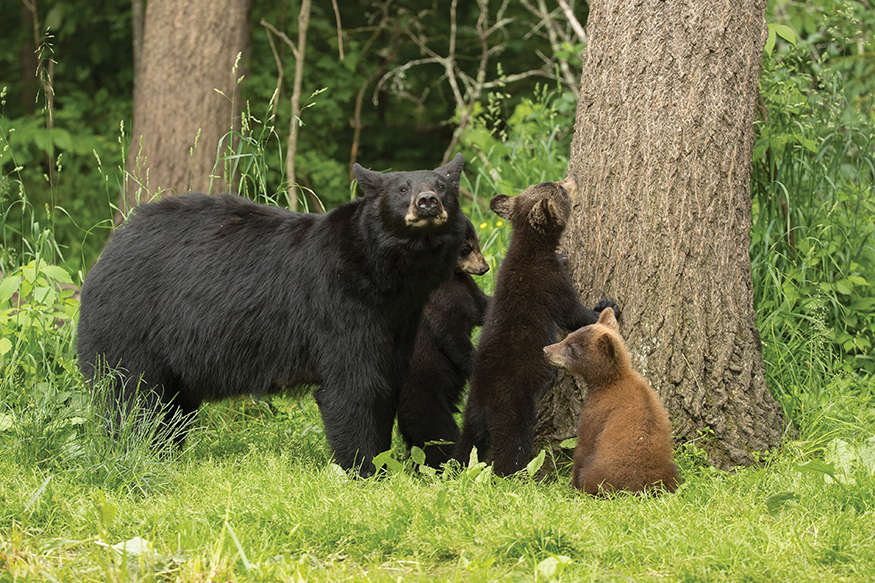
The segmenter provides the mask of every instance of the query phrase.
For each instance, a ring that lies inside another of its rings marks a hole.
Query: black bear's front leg
[[[324,379],[322,386],[314,392],[322,416],[326,437],[333,451],[336,463],[346,470],[355,469],[361,478],[371,477],[376,471],[373,462],[375,456],[390,449],[396,404],[396,398],[388,388],[388,383],[381,383],[379,378],[372,377],[358,383],[353,382],[357,375],[355,371],[348,371],[347,375],[341,374],[339,378]]]

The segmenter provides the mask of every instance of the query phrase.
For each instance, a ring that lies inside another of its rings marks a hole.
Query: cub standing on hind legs
[[[489,268],[480,250],[479,238],[473,225],[466,218],[466,236],[455,269],[454,276],[432,293],[424,310],[417,335],[408,378],[401,389],[398,406],[398,428],[407,446],[422,448],[427,466],[438,468],[450,459],[459,437],[459,429],[454,416],[472,371],[476,351],[471,341],[473,327],[483,325],[489,298],[478,286],[472,275],[484,275]]]
[[[582,305],[561,257],[555,252],[571,211],[571,196],[577,191],[576,179],[572,176],[558,182],[546,182],[532,186],[515,196],[497,195],[490,201],[490,208],[511,224],[513,231],[506,255],[500,268],[494,294],[482,331],[471,380],[462,433],[454,457],[464,463],[475,445],[482,459],[493,462],[493,472],[505,477],[523,469],[532,457],[538,401],[546,390],[554,372],[544,356],[542,347],[555,341],[557,325],[569,331],[598,321],[597,312],[614,305],[613,301],[604,299],[592,310]]]
[[[635,492],[664,489],[672,493],[681,482],[676,465],[672,462],[672,442],[668,415],[648,382],[631,368],[629,353],[619,332],[618,324],[611,310],[604,310],[596,324],[584,327],[570,334],[562,342],[544,347],[544,352],[551,363],[581,377],[587,383],[588,391],[582,407],[574,459],[572,485],[593,495],[620,490]]]

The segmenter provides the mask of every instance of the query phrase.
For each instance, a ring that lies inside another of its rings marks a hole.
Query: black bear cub
[[[676,465],[672,462],[672,440],[668,415],[649,383],[631,368],[629,353],[621,336],[613,312],[605,309],[596,324],[584,327],[570,334],[562,342],[544,347],[544,352],[551,363],[581,377],[586,383],[588,391],[582,406],[574,459],[572,485],[594,496],[615,491],[674,491],[681,482]]]
[[[533,455],[537,404],[555,373],[543,354],[543,346],[556,341],[557,325],[569,331],[596,322],[600,311],[615,304],[609,300],[603,300],[592,310],[581,304],[562,258],[555,252],[571,211],[571,197],[578,187],[573,176],[558,182],[546,182],[532,186],[515,196],[497,195],[490,201],[490,208],[512,225],[512,236],[498,275],[495,290],[482,331],[471,379],[462,432],[454,457],[464,463],[475,445],[483,461],[492,461],[495,474],[506,476],[523,469]]]
[[[243,394],[257,395],[317,385],[315,395],[337,464],[366,476],[374,473],[373,456],[390,448],[399,391],[406,378],[421,313],[432,292],[451,277],[465,236],[466,220],[457,202],[463,157],[458,154],[450,163],[433,171],[377,173],[355,165],[354,172],[364,196],[321,215],[296,213],[228,195],[211,196],[193,193],[138,206],[129,220],[113,235],[83,283],[77,345],[82,370],[93,382],[110,373],[120,407],[135,397],[139,377],[151,395],[183,413],[195,411],[202,402]]]
[[[454,417],[464,389],[473,368],[475,349],[471,341],[473,327],[483,325],[489,298],[477,285],[472,276],[485,274],[489,268],[480,251],[479,239],[473,225],[467,220],[466,235],[453,277],[433,292],[425,308],[416,340],[409,376],[401,391],[398,408],[399,431],[408,447],[417,446],[424,450],[427,465],[436,468],[450,459],[459,437],[459,429]],[[426,442],[444,442],[427,445]]]

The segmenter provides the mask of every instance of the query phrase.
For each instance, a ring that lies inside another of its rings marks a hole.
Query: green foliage
[[[466,161],[462,182],[463,193],[471,196],[464,204],[466,213],[477,228],[484,256],[489,264],[491,274],[479,279],[488,293],[492,292],[496,275],[509,239],[510,226],[488,208],[490,199],[497,194],[517,194],[529,186],[540,182],[561,180],[567,173],[570,144],[576,106],[572,93],[550,90],[546,85],[536,85],[533,96],[521,98],[515,105],[504,92],[490,94],[485,108],[478,113],[469,129],[463,135],[461,145]]]
[[[873,131],[866,107],[872,77],[858,78],[846,45],[868,46],[843,14],[869,23],[870,13],[826,11],[829,36],[791,20],[814,18],[797,3],[782,2],[771,57],[766,58],[761,85],[765,115],[758,124],[753,178],[754,214],[751,249],[756,297],[769,383],[793,423],[783,448],[761,466],[724,474],[709,465],[698,440],[679,447],[676,458],[686,483],[673,495],[592,499],[571,490],[567,467],[547,483],[535,480],[543,456],[514,478],[500,479],[473,453],[468,463],[438,473],[423,466],[424,454],[415,448],[407,458],[400,437],[376,462],[385,468],[378,480],[356,480],[332,463],[314,398],[237,399],[206,405],[191,422],[185,449],[162,448],[177,427],[134,405],[118,418],[109,385],[88,388],[74,363],[75,270],[63,266],[66,254],[89,254],[69,241],[108,218],[113,178],[92,160],[120,159],[121,144],[106,157],[89,137],[117,133],[119,115],[105,133],[86,123],[95,112],[59,95],[72,117],[50,130],[44,113],[0,115],[2,264],[0,292],[0,582],[37,580],[436,581],[523,581],[634,580],[639,581],[872,580],[875,561],[875,525],[872,500],[875,421],[875,380],[869,375],[873,340]],[[492,94],[461,141],[467,161],[463,185],[465,204],[495,274],[507,243],[508,227],[487,208],[496,193],[515,194],[532,183],[564,177],[575,110],[572,96],[540,86],[533,96]],[[337,81],[303,113],[303,167],[348,200],[344,157],[318,148],[325,135],[344,132],[341,101],[354,95],[361,81],[342,72],[357,70],[366,53],[358,33],[351,36],[345,63],[323,53],[311,72]],[[256,200],[284,205],[282,114],[273,115],[271,104],[252,99],[236,149],[217,162],[242,173],[241,191]],[[397,109],[387,117],[388,135],[374,135],[371,153],[386,152],[399,126]],[[67,3],[57,1],[48,8],[59,23],[83,33]],[[94,205],[96,198],[69,195],[91,180],[102,210],[62,213],[73,205]],[[331,38],[330,9],[318,8],[313,27]],[[75,237],[55,235],[72,215],[79,221]],[[91,38],[100,67],[112,64]],[[418,168],[428,154],[406,149]],[[831,54],[829,60],[812,61],[813,49]],[[834,3],[820,0],[807,4],[830,9]],[[67,47],[66,29],[56,46]],[[273,78],[259,80],[272,91]],[[490,276],[479,279],[490,290]]]
[[[808,41],[800,41],[796,47],[786,44],[770,58],[766,55],[761,79],[762,115],[758,123],[752,180],[754,211],[751,251],[760,327],[766,342],[780,345],[781,356],[809,364],[819,379],[836,357],[843,361],[847,372],[875,373],[872,347],[875,343],[875,199],[872,191],[875,177],[875,118],[854,111],[840,68],[824,59],[814,68],[808,58],[812,48]]]

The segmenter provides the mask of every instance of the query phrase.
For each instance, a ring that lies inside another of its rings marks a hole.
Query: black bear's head
[[[457,154],[449,163],[432,171],[416,171],[380,173],[365,169],[356,163],[353,168],[353,172],[366,198],[377,199],[382,220],[399,235],[404,236],[423,234],[450,229],[455,221],[458,208],[459,183],[464,159],[461,154]]]
[[[544,347],[544,354],[550,363],[581,377],[591,386],[619,377],[631,369],[630,356],[623,340],[619,333],[619,328],[613,309],[607,308],[602,311],[597,323],[583,327],[571,333],[561,342]]]
[[[460,254],[454,269],[458,273],[465,273],[475,275],[482,275],[489,271],[489,267],[482,254],[479,242],[479,238],[473,224],[466,217],[464,221],[465,225],[465,237],[462,244]]]
[[[531,186],[515,196],[497,195],[490,200],[490,208],[499,216],[509,221],[515,230],[527,227],[537,234],[560,236],[564,230],[571,212],[571,198],[577,191],[576,178],[572,175],[559,182],[545,182]]]

